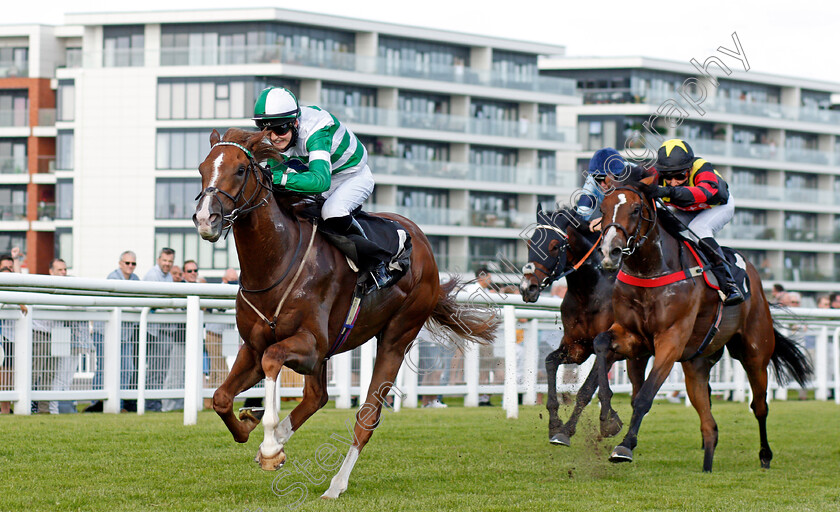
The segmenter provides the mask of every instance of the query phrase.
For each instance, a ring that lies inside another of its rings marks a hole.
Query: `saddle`
[[[391,282],[396,282],[409,270],[412,247],[411,237],[402,225],[389,219],[375,216],[363,211],[360,207],[350,213],[362,228],[367,238],[354,234],[345,235],[337,233],[321,224],[317,227],[324,237],[345,255],[351,268],[357,273],[364,266],[359,257],[372,257],[386,262],[390,273],[394,278]],[[319,218],[324,199],[320,197],[310,198],[295,204],[295,214],[303,220],[312,221]]]

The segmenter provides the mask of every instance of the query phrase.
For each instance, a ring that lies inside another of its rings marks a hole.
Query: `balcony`
[[[560,127],[550,130],[535,123],[512,121],[505,121],[432,113],[411,112],[371,107],[348,106],[335,104],[324,104],[323,108],[345,122],[374,125],[381,127],[392,127],[461,133],[468,134],[508,137],[524,139],[574,143],[576,134],[574,127]]]
[[[12,204],[0,204],[0,220],[5,221],[13,221],[26,220],[26,210],[27,206],[26,203],[14,203]]]
[[[38,125],[42,127],[54,127],[56,122],[56,108],[47,109],[49,108],[38,109]]]
[[[808,204],[831,205],[831,206],[840,204],[840,198],[832,191],[820,189],[800,188],[778,187],[763,185],[751,185],[731,184],[730,187],[735,198],[736,202],[741,199],[749,199]]]
[[[27,59],[23,61],[0,61],[0,78],[23,77],[29,77],[29,63]]]
[[[375,204],[369,210],[373,212],[393,212],[405,216],[420,225],[451,226],[521,229],[533,223],[533,214],[525,214],[514,211],[503,212],[497,211],[482,211],[428,207],[424,206],[404,206]]]
[[[765,226],[755,225],[749,225],[729,224],[720,231],[715,237],[722,239],[741,240],[771,240],[775,238],[775,231],[771,228]]]
[[[828,166],[840,166],[840,156],[836,153],[807,149],[787,149],[765,144],[752,144],[734,143],[709,139],[694,139],[690,141],[697,155],[706,156],[706,155],[767,160],[779,162],[792,162],[814,164]]]
[[[27,107],[26,109],[0,109],[0,127],[24,127],[29,126],[29,111]]]
[[[498,166],[448,162],[442,161],[421,161],[385,156],[371,156],[369,161],[372,171],[376,174],[382,174],[404,176],[438,178],[454,180],[466,180],[483,182],[506,183],[521,185],[537,185],[572,188],[576,186],[576,173],[515,166]]]
[[[55,156],[38,156],[37,159],[37,174],[53,174],[55,171],[55,163],[56,159]]]
[[[21,157],[0,157],[0,174],[24,174],[28,173],[28,167],[27,156]]]
[[[576,94],[576,81],[571,79],[535,75],[527,77],[515,74],[476,70],[461,66],[434,64],[424,61],[387,59],[383,57],[367,57],[345,52],[337,52],[281,46],[247,45],[243,46],[192,48],[162,48],[160,56],[161,66],[194,66],[260,64],[277,63],[315,67],[334,70],[423,79],[482,86],[508,88],[537,92],[572,96]]]
[[[43,221],[51,221],[56,219],[56,202],[38,202],[37,215],[38,220]]]

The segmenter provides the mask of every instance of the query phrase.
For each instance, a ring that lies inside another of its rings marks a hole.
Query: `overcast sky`
[[[840,67],[837,52],[840,47],[840,2],[825,0],[804,0],[781,2],[707,0],[703,2],[590,0],[522,0],[481,2],[458,0],[427,0],[419,2],[358,0],[320,0],[313,2],[242,0],[180,0],[176,2],[157,0],[127,3],[96,0],[39,0],[4,9],[1,24],[24,23],[62,24],[64,12],[103,12],[171,9],[174,3],[181,9],[199,9],[241,7],[276,7],[516,39],[565,45],[569,56],[610,56],[637,55],[686,62],[693,58],[703,61],[721,46],[733,48],[731,33],[737,32],[752,71],[840,82]]]

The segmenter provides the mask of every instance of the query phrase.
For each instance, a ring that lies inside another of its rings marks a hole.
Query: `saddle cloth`
[[[352,212],[353,217],[362,227],[369,240],[377,245],[388,253],[382,255],[382,259],[387,262],[390,273],[395,277],[394,283],[409,270],[412,247],[412,242],[409,234],[403,226],[392,220],[374,216],[358,208]],[[335,232],[320,224],[318,229],[327,239],[347,256],[351,267],[358,265],[359,261],[357,246],[363,244],[370,244],[364,238],[354,234],[347,236]],[[318,219],[323,200],[306,201],[305,206],[297,211],[299,215],[309,220]]]

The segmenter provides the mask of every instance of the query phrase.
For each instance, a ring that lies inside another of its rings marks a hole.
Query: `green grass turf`
[[[245,446],[234,442],[219,418],[212,412],[200,412],[198,426],[183,427],[180,413],[151,413],[144,416],[90,414],[20,417],[0,416],[0,510],[218,510],[231,511],[328,510],[377,511],[381,510],[548,511],[632,510],[761,511],[771,510],[812,511],[840,510],[840,407],[831,402],[772,402],[768,428],[774,457],[770,471],[759,469],[757,424],[746,404],[715,401],[713,410],[721,432],[712,474],[703,474],[698,417],[692,408],[658,401],[643,423],[634,463],[614,465],[606,459],[617,439],[596,439],[597,404],[589,406],[570,449],[547,443],[547,416],[543,407],[521,407],[519,420],[507,420],[500,407],[405,410],[397,414],[387,412],[351,476],[348,492],[335,502],[318,500],[333,474],[321,471],[315,462],[319,447],[335,445],[343,456],[347,447],[330,435],[346,437],[345,421],[352,420],[352,411],[327,408],[314,416],[289,442],[283,474],[262,472],[253,461],[263,433],[261,425]],[[615,399],[621,418],[629,422],[630,410],[626,395]],[[271,490],[290,487],[297,481],[302,489],[281,497]],[[299,471],[308,461],[311,478]],[[293,503],[305,491],[303,503]],[[283,416],[291,409],[284,403]]]

